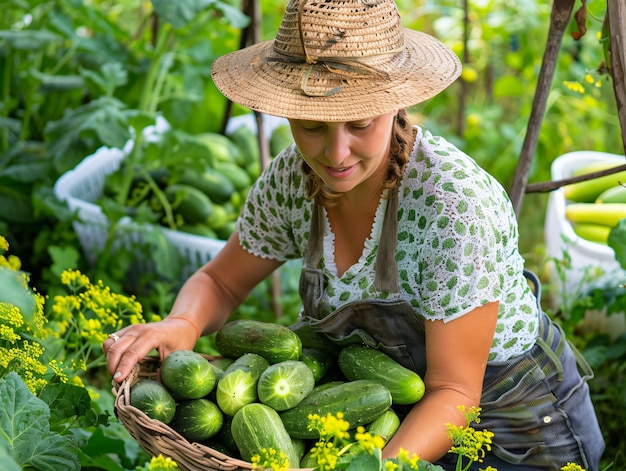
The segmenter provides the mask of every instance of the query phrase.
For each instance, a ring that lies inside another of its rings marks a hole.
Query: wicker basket
[[[121,384],[113,381],[113,392],[115,396],[115,412],[120,421],[142,449],[152,456],[162,455],[170,458],[175,461],[181,470],[186,471],[241,470],[252,470],[251,463],[228,456],[205,445],[195,442],[191,443],[181,435],[166,424],[150,418],[144,413],[130,404],[130,389],[135,382],[143,378],[156,378],[160,360],[155,357],[146,357],[139,363],[135,367],[131,373]],[[293,469],[290,471],[308,471],[303,469]]]
[[[251,463],[230,457],[207,446],[195,442],[191,443],[181,435],[166,424],[150,418],[144,413],[130,404],[130,389],[137,380],[144,378],[156,379],[157,369],[160,363],[158,358],[152,357],[147,357],[135,366],[132,372],[121,384],[113,382],[113,391],[116,397],[115,402],[115,412],[121,422],[142,449],[152,456],[162,455],[173,459],[183,471],[228,470],[248,470],[253,469]]]

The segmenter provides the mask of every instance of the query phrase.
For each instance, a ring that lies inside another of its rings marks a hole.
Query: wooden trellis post
[[[510,195],[516,214],[519,215],[524,194],[536,191],[550,191],[572,182],[591,179],[624,169],[624,165],[607,171],[597,172],[579,177],[575,180],[568,179],[557,182],[550,182],[528,185],[528,178],[539,135],[558,55],[565,30],[571,17],[572,10],[576,0],[555,0],[552,8],[550,28],[528,126]],[[616,100],[622,138],[626,155],[626,83],[625,79],[626,61],[626,5],[623,0],[607,0],[607,18],[610,28],[610,53],[611,63],[606,65],[612,78]]]

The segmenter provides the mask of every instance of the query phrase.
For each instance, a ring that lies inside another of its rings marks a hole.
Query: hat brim
[[[461,63],[453,51],[437,39],[424,33],[405,28],[405,50],[379,68],[384,74],[366,74],[357,78],[336,76],[328,80],[328,88],[332,89],[339,83],[340,91],[326,96],[309,96],[302,91],[302,78],[310,67],[307,63],[290,63],[262,60],[273,55],[273,40],[262,42],[222,56],[215,61],[212,68],[212,78],[218,89],[230,100],[250,109],[271,115],[293,119],[324,121],[352,121],[376,116],[411,106],[432,98],[450,85],[461,74]]]

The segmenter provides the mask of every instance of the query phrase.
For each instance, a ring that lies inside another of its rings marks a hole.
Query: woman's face
[[[324,122],[301,120],[289,120],[294,140],[303,157],[307,163],[332,191],[340,193],[349,192],[367,182],[372,182],[378,189],[385,178],[387,169],[392,128],[396,113],[390,113],[370,118],[348,122]]]

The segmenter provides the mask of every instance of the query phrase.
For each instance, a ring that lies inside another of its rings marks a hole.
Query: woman
[[[396,456],[401,448],[454,470],[446,424],[465,424],[458,406],[482,406],[481,426],[495,433],[493,450],[479,466],[493,465],[500,470],[557,470],[570,461],[596,471],[604,446],[586,384],[591,374],[583,360],[578,359],[585,376],[578,372],[577,358],[561,332],[541,310],[526,278],[519,247],[516,217],[503,188],[466,155],[445,140],[409,123],[405,108],[432,97],[452,83],[461,72],[458,58],[434,37],[403,28],[395,5],[391,0],[291,0],[275,40],[264,42],[219,58],[213,66],[213,81],[228,98],[252,109],[289,119],[295,144],[276,157],[251,190],[234,234],[217,256],[191,277],[181,289],[170,315],[160,323],[125,327],[104,343],[109,368],[116,381],[122,381],[136,363],[155,347],[163,358],[173,350],[193,348],[200,335],[217,331],[255,286],[287,260],[301,258],[304,262],[300,286],[303,305],[301,321],[337,340],[354,339],[382,350],[423,376],[427,393],[407,414],[398,432],[383,450],[386,457]]]

